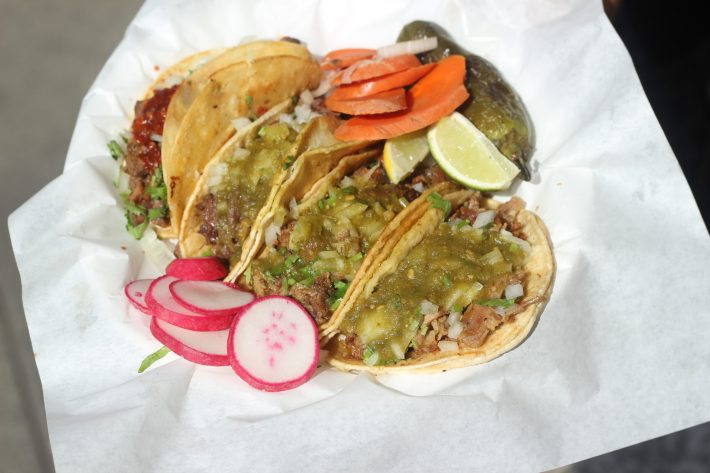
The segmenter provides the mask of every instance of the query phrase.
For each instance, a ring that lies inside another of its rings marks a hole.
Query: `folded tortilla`
[[[369,272],[323,334],[324,343],[330,351],[329,363],[340,369],[375,373],[440,371],[487,362],[514,348],[528,336],[550,296],[555,270],[555,263],[548,232],[540,218],[533,213],[510,204],[505,207],[491,199],[484,199],[471,191],[456,191],[431,200],[421,217],[401,236],[388,254],[372,265]],[[449,202],[455,210],[472,199],[479,201],[478,215],[490,209],[496,211],[496,220],[481,228],[475,228],[464,220],[444,222],[443,201]],[[446,266],[475,268],[471,275],[439,273]],[[506,299],[504,288],[513,290],[517,280],[523,288],[523,295]],[[414,269],[423,262],[428,263],[421,274],[435,284],[427,286]],[[417,285],[436,288],[433,294],[422,294]],[[487,245],[485,254],[478,254],[479,243]],[[451,242],[441,241],[439,235],[450,235]],[[511,234],[507,229],[512,229],[524,239]],[[497,231],[500,221],[504,226]]]
[[[306,59],[289,55],[261,57],[228,65],[210,75],[182,118],[177,134],[168,146],[169,153],[164,161],[166,182],[168,186],[168,201],[171,213],[171,224],[176,234],[179,230],[187,201],[193,192],[205,166],[215,154],[237,132],[232,123],[235,118],[243,117],[254,119],[283,101],[297,97],[305,90],[316,88],[320,81],[320,70],[317,62],[311,58]]]
[[[275,205],[279,206],[293,198],[300,198],[314,183],[338,164],[339,160],[367,146],[366,142],[340,142],[331,135],[338,123],[334,118],[316,117],[297,132],[285,123],[279,123],[278,117],[293,107],[292,100],[285,100],[228,140],[207,165],[188,201],[179,234],[180,253],[184,258],[213,254],[229,260],[230,272],[226,280],[235,281],[262,245],[272,209]]]

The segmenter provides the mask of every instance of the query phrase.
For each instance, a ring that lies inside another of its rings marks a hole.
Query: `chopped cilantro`
[[[459,313],[462,312],[463,308],[461,305],[455,304],[453,306],[452,304],[450,311]]]
[[[346,187],[341,189],[341,192],[344,194],[351,195],[355,195],[357,192],[357,188],[353,186],[348,186]]]
[[[319,209],[323,210],[325,206],[324,200],[322,199],[321,198],[318,202],[318,205]]]
[[[470,225],[470,223],[468,220],[464,219],[461,219],[463,220],[459,220],[456,224],[456,228],[460,230],[463,226]]]
[[[148,219],[145,219],[141,224],[135,225],[132,223],[132,219],[130,217],[131,215],[127,210],[126,215],[126,221],[127,219],[126,229],[136,240],[140,239],[145,231],[148,225]]]
[[[124,152],[120,145],[119,145],[117,141],[113,140],[110,140],[107,144],[111,157],[115,160],[117,160],[122,157],[124,156]]]
[[[355,262],[359,261],[363,259],[363,254],[362,252],[358,252],[348,258],[350,262]]]
[[[167,199],[167,188],[164,184],[163,186],[156,187],[150,186],[146,187],[146,190],[152,199],[156,199],[164,201],[168,200]]]
[[[416,332],[419,327],[419,321],[415,319],[412,319],[409,324],[408,326],[408,330],[412,332]]]
[[[447,218],[451,211],[451,202],[445,199],[438,193],[434,192],[428,196],[427,200],[431,203],[432,207],[443,211]]]
[[[337,309],[341,303],[342,302],[342,298],[338,298],[328,307],[333,311]]]
[[[267,280],[272,283],[275,282],[275,278],[271,271],[267,270],[266,269],[263,273]]]
[[[252,267],[253,266],[249,265],[246,270],[244,274],[245,279],[247,284],[250,285],[252,284],[253,278]]]
[[[138,370],[138,373],[143,373],[147,369],[154,363],[172,351],[164,346],[149,355],[142,361]]]
[[[288,285],[291,286],[296,284],[296,280],[293,278],[288,278],[287,281]]]
[[[451,278],[448,273],[444,273],[443,278],[443,283],[445,288],[449,288],[452,286],[452,282]]]
[[[167,216],[168,210],[166,207],[161,207],[159,208],[154,208],[148,209],[148,220],[152,220],[162,218]]]
[[[128,198],[130,194],[127,192],[120,194],[124,206],[129,213],[135,215],[147,215],[147,211],[145,208],[134,203]]]
[[[347,291],[349,284],[349,283],[341,281],[335,281],[333,285],[336,290],[334,295],[338,298],[342,298],[345,294]]]
[[[505,308],[510,307],[515,304],[515,299],[487,299],[474,302],[479,305],[493,307],[501,307]]]
[[[247,107],[251,108],[253,103],[253,100],[252,96],[248,95],[246,95],[244,99],[247,106]]]
[[[259,137],[264,137],[266,134],[266,126],[262,126],[257,133]]]
[[[287,155],[285,160],[283,164],[283,167],[284,169],[288,169],[293,163],[295,159],[295,157],[294,156],[289,154],[290,155]]]
[[[294,264],[295,264],[300,260],[299,256],[295,255],[291,255],[286,258],[284,262],[284,266],[288,269],[292,268]]]
[[[329,194],[329,195],[325,200],[328,205],[334,205],[337,199],[336,195],[334,194]]]
[[[214,255],[213,249],[211,248],[209,248],[205,250],[199,255],[202,257],[210,257]]]

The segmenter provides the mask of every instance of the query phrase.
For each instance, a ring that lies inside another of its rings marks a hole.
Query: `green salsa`
[[[297,132],[284,123],[262,126],[255,137],[246,142],[243,150],[239,150],[235,155],[225,160],[226,168],[221,182],[210,189],[216,200],[216,220],[217,240],[215,244],[215,254],[230,254],[230,263],[234,263],[240,259],[243,244],[249,233],[256,216],[265,203],[273,187],[275,177],[283,168],[283,163],[292,158],[288,156],[297,136]]]
[[[395,270],[382,278],[373,293],[365,299],[363,295],[343,321],[341,327],[343,333],[355,333],[365,345],[364,360],[369,365],[391,364],[403,359],[422,321],[422,302],[428,301],[446,311],[457,311],[480,299],[490,297],[488,287],[502,275],[508,274],[522,266],[525,260],[525,251],[503,238],[495,229],[483,228],[475,229],[467,223],[461,225],[461,221],[441,222],[433,233],[423,238],[400,263]]]
[[[354,277],[364,258],[385,227],[408,203],[397,185],[374,183],[365,172],[344,178],[339,185],[331,186],[323,197],[314,205],[301,211],[299,216],[292,224],[288,245],[270,253],[251,264],[267,277],[282,278],[282,290],[287,293],[288,287],[298,283],[308,286],[313,284],[314,278],[321,273],[329,273],[334,283],[328,302],[330,310],[336,310],[348,284]]]

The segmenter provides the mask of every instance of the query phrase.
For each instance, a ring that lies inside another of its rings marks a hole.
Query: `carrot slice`
[[[376,78],[366,82],[344,85],[337,88],[330,96],[334,100],[346,100],[371,96],[385,91],[410,85],[414,83],[429,72],[436,65],[431,63],[415,67],[391,74]]]
[[[330,82],[334,85],[346,84],[359,81],[371,79],[415,67],[422,65],[416,55],[401,55],[377,60],[363,60],[353,64],[347,69],[341,71],[336,74]]]
[[[398,111],[407,108],[407,104],[404,87],[399,89],[390,90],[364,98],[357,99],[343,100],[333,99],[332,95],[327,98],[325,102],[326,107],[332,111],[354,115],[363,115],[378,114]]]
[[[335,130],[335,137],[343,141],[362,140],[374,140],[387,139],[424,128],[432,124],[451,113],[465,101],[469,95],[463,83],[466,72],[465,60],[463,56],[453,55],[438,62],[432,71],[425,76],[407,92],[407,101],[410,107],[406,110],[375,116],[362,116],[351,118]]]
[[[376,50],[360,48],[346,48],[348,49],[333,50],[324,57],[320,67],[322,71],[331,70],[335,70],[345,68],[363,59],[370,59],[376,54]]]

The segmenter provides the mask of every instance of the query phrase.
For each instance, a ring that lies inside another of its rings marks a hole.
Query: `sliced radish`
[[[150,328],[151,332],[155,338],[177,354],[189,361],[199,364],[214,366],[226,366],[230,364],[227,352],[227,342],[229,334],[229,329],[209,332],[188,330],[168,323],[153,316]]]
[[[125,286],[124,291],[130,303],[139,310],[145,314],[152,315],[150,310],[147,305],[145,300],[149,287],[153,281],[152,279],[139,279],[131,282]]]
[[[229,360],[233,369],[242,379],[255,388],[266,391],[282,391],[294,388],[306,382],[316,369],[319,356],[318,333],[316,325],[310,315],[302,306],[292,299],[280,296],[268,296],[256,300],[248,306],[235,318],[229,334],[228,345]]]
[[[205,315],[188,309],[179,304],[172,296],[170,292],[170,284],[179,280],[175,277],[167,275],[155,279],[149,288],[146,298],[146,303],[153,316],[157,317],[169,323],[189,330],[200,331],[214,331],[226,329],[230,326],[235,314],[225,315]]]
[[[166,274],[177,278],[186,280],[207,281],[216,280],[224,278],[228,273],[226,268],[219,258],[213,257],[205,257],[201,258],[182,258],[173,260],[166,268]]]
[[[253,301],[255,296],[251,293],[241,290],[235,285],[218,281],[191,281],[179,280],[171,283],[169,287],[171,294],[178,303],[189,310],[206,315],[234,315],[242,308]]]

